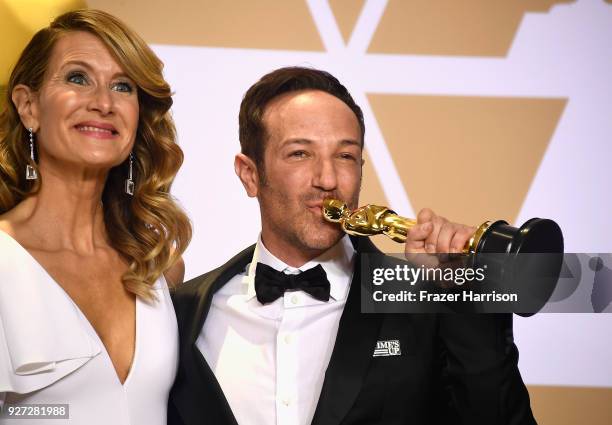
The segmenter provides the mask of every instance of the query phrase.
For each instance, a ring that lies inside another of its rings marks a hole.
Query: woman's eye
[[[68,75],[67,80],[68,82],[76,84],[83,85],[87,84],[87,78],[84,73],[78,72],[72,72]]]
[[[113,90],[120,92],[130,93],[134,90],[131,84],[127,82],[118,82],[113,84]]]

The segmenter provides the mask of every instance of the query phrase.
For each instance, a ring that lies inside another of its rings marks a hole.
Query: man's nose
[[[315,168],[316,167],[313,178],[313,186],[325,191],[331,191],[336,189],[337,185],[337,176],[335,167],[332,159],[321,159],[316,162]]]

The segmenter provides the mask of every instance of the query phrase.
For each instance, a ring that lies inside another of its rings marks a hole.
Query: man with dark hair
[[[239,137],[242,153],[254,160],[255,164],[261,169],[263,164],[263,154],[266,134],[263,122],[264,109],[270,100],[284,93],[306,90],[317,90],[328,93],[345,103],[352,111],[357,119],[361,134],[360,140],[363,148],[365,129],[363,114],[360,107],[355,103],[347,89],[332,75],[324,71],[307,68],[295,67],[288,67],[264,76],[248,90],[240,107],[239,120]]]
[[[259,200],[262,228],[258,241],[219,268],[183,284],[174,294],[181,348],[178,376],[170,396],[169,424],[309,425],[354,424],[533,424],[528,395],[517,368],[518,354],[512,339],[511,315],[364,314],[360,313],[360,253],[378,252],[367,238],[349,238],[336,226],[323,220],[321,209],[324,198],[343,199],[351,209],[357,206],[361,180],[364,133],[363,114],[343,85],[327,72],[305,68],[282,68],[265,76],[247,91],[241,105],[239,118],[241,151],[235,158],[235,170],[249,196]],[[460,252],[475,229],[450,222],[426,209],[417,214],[418,224],[410,230],[405,248],[407,254]],[[393,345],[385,355],[375,348]]]

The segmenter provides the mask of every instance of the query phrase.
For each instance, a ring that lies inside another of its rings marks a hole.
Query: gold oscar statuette
[[[487,221],[481,224],[463,248],[463,254],[473,254],[481,252],[509,253],[528,252],[563,252],[563,238],[560,227],[553,221],[548,219],[533,218],[518,228],[513,227],[503,220],[493,221]],[[366,205],[351,211],[343,201],[335,199],[326,199],[323,204],[323,216],[328,221],[340,224],[344,232],[351,235],[368,236],[384,234],[397,242],[405,242],[409,230],[417,224],[416,220],[400,216],[392,210],[384,206],[372,205]]]
[[[556,286],[563,261],[564,242],[560,227],[551,219],[532,218],[518,228],[510,226],[505,220],[487,221],[480,225],[464,246],[462,258],[466,261],[466,265],[487,268],[487,276],[489,281],[500,287],[522,290],[522,302],[514,312],[523,316],[529,316],[540,310],[549,299]],[[386,207],[375,205],[366,205],[351,211],[344,202],[336,199],[326,199],[323,203],[322,214],[327,221],[339,224],[346,234],[358,236],[369,236],[383,234],[398,242],[405,242],[410,229],[417,224],[416,220],[403,217]]]

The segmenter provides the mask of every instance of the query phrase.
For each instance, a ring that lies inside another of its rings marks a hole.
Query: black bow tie
[[[258,301],[262,304],[271,303],[283,295],[286,290],[301,290],[309,294],[320,301],[328,301],[330,296],[330,284],[327,278],[326,273],[320,264],[315,267],[297,274],[291,275],[278,271],[262,263],[258,263],[256,268],[255,283],[255,290]]]

